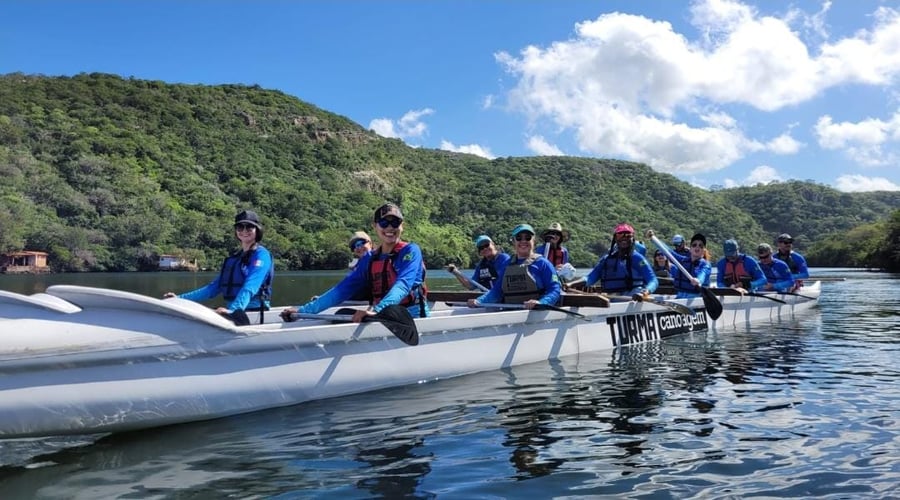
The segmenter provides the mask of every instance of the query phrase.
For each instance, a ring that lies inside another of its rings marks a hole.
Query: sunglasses
[[[487,243],[478,246],[477,249],[479,252],[489,248],[491,244]]]
[[[520,233],[515,236],[515,240],[518,241],[531,241],[533,236],[532,234],[528,233]]]
[[[792,240],[779,240],[779,243],[782,243],[792,245]]]
[[[758,254],[758,255],[761,260],[765,260],[770,258],[771,256],[771,254],[766,253],[764,254]]]
[[[691,246],[693,248],[704,248],[704,245],[701,243],[692,243]]]
[[[361,239],[353,240],[355,241],[350,244],[350,249],[355,251],[355,250],[364,246],[369,241]]]
[[[383,229],[389,227],[398,228],[402,224],[402,220],[395,218],[382,218],[377,221],[379,226]]]
[[[234,228],[238,231],[246,232],[257,228],[255,226],[251,224],[242,223],[240,224],[235,224]]]

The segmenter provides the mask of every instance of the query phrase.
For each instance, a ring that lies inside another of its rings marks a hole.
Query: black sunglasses
[[[402,224],[402,220],[395,218],[380,218],[377,223],[383,229],[389,227],[398,228]]]
[[[239,224],[235,224],[234,227],[237,231],[249,231],[256,228],[257,227],[251,224],[241,223]]]
[[[484,244],[480,245],[476,248],[479,252],[489,248],[490,247],[490,243],[486,243]]]
[[[762,261],[771,257],[771,254],[767,253],[762,253],[764,254],[758,254],[759,257]]]
[[[349,246],[351,250],[355,250],[365,245],[369,241],[362,239],[357,239],[352,242],[351,242]]]
[[[528,233],[520,233],[515,236],[515,240],[518,241],[531,241],[533,236],[532,234]]]

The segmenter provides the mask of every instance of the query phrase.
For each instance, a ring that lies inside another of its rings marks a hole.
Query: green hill
[[[801,182],[708,192],[634,162],[566,157],[486,158],[407,146],[399,140],[383,138],[347,119],[277,91],[242,85],[200,86],[129,79],[103,74],[51,77],[11,74],[0,77],[0,252],[46,250],[57,271],[152,269],[159,254],[180,254],[213,268],[235,244],[229,226],[239,208],[257,209],[266,225],[265,241],[282,269],[343,268],[350,254],[345,244],[353,230],[369,230],[372,210],[387,199],[400,203],[408,220],[406,237],[422,245],[429,267],[474,262],[473,237],[484,232],[505,244],[509,230],[522,221],[541,228],[558,221],[573,234],[568,246],[576,267],[589,267],[608,246],[614,224],[627,220],[639,230],[654,228],[666,241],[675,233],[705,232],[716,254],[723,240],[733,236],[750,245],[787,231],[797,237],[800,249],[811,247],[826,234],[886,218],[900,206],[900,193],[843,194],[824,186]]]

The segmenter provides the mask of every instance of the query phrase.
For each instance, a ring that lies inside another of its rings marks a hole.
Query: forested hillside
[[[273,251],[280,269],[343,268],[350,254],[345,244],[353,230],[369,230],[372,210],[387,199],[401,204],[408,221],[406,237],[421,244],[430,268],[454,262],[468,265],[476,258],[471,239],[484,232],[505,244],[510,228],[525,221],[540,229],[558,221],[573,234],[568,246],[577,267],[591,266],[608,246],[614,224],[626,220],[640,230],[653,227],[662,238],[703,231],[717,254],[724,238],[736,237],[747,246],[787,231],[798,237],[799,249],[814,247],[824,234],[887,218],[900,204],[900,193],[845,194],[820,185],[800,182],[709,192],[631,162],[565,157],[502,158],[493,160],[442,151],[411,148],[397,140],[383,138],[346,119],[277,91],[242,85],[199,86],[129,79],[103,74],[51,77],[10,74],[0,79],[0,253],[23,249],[47,251],[56,271],[151,269],[160,254],[178,254],[213,268],[234,244],[230,221],[240,208],[257,209],[266,225],[265,244]]]

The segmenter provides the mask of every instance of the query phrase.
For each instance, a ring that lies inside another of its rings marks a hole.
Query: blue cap
[[[672,244],[674,245],[678,245],[684,242],[684,238],[683,236],[679,234],[675,234],[672,239]]]
[[[532,226],[528,224],[520,224],[513,229],[512,233],[512,237],[515,238],[519,233],[524,232],[529,232],[534,236],[535,232]]]
[[[726,257],[732,257],[738,255],[739,247],[737,241],[733,239],[729,239],[724,242],[723,250]]]
[[[476,238],[475,243],[476,248],[480,246],[484,243],[487,242],[492,243],[492,239],[489,236],[485,235],[481,235]]]

